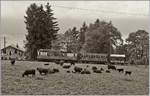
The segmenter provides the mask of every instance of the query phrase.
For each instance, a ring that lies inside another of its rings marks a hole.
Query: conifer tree
[[[49,49],[53,46],[51,46],[52,41],[56,39],[57,33],[57,32],[59,29],[57,26],[57,22],[53,20],[57,19],[53,17],[53,13],[52,12],[51,7],[48,2],[47,5],[45,7],[46,10],[44,10],[43,5],[39,6],[38,6],[34,3],[30,5],[27,9],[25,18],[25,22],[27,31],[26,38],[26,45],[25,43],[26,52],[31,60],[35,60],[37,56],[37,51],[40,49]]]

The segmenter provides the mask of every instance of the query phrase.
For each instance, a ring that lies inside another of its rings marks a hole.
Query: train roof
[[[49,52],[64,52],[60,50],[49,49],[40,49],[37,51]]]
[[[125,54],[112,54],[109,56],[114,57],[125,57]]]

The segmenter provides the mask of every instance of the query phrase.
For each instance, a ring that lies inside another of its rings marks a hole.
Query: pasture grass
[[[100,70],[101,66],[105,71],[108,67],[105,65],[89,64],[76,64],[75,66],[79,66],[83,68],[84,68],[88,65],[89,65],[89,68],[88,68],[91,72],[91,74],[87,74],[69,73],[65,72],[68,70],[73,70],[73,66],[72,65],[70,69],[65,69],[60,66],[48,61],[49,65],[45,66],[44,64],[47,62],[41,62],[21,61],[17,61],[15,65],[11,65],[9,61],[1,61],[1,65],[2,71],[1,69],[2,84],[1,88],[3,96],[4,95],[148,95],[148,87],[149,89],[148,82],[148,77],[149,71],[148,73],[148,68],[143,65],[133,66],[122,66],[116,65],[118,69],[119,68],[124,68],[125,70],[132,71],[132,72],[131,76],[125,75],[116,71],[111,71],[111,73],[105,73],[107,72],[99,73],[93,73],[91,69],[92,69],[92,66],[97,66]],[[53,68],[57,68],[61,71],[59,73],[51,74],[45,75],[47,76],[41,76],[36,70],[36,74],[35,77],[30,76],[28,77],[22,77],[22,73],[27,69],[35,69],[38,67]]]

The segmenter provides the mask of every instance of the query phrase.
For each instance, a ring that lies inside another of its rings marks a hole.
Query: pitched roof
[[[1,50],[5,49],[9,47],[12,47],[16,49],[24,52],[24,50],[19,47],[17,47],[13,44],[10,45],[6,47],[1,49]]]

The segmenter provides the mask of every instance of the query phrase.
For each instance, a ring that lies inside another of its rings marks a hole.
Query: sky
[[[18,43],[20,47],[24,47],[24,45],[23,41],[27,39],[25,39],[25,34],[27,34],[26,26],[24,22],[24,17],[26,14],[27,7],[31,6],[30,5],[30,4],[35,3],[39,5],[41,4],[45,5],[48,2],[53,7],[51,7],[53,11],[54,15],[57,19],[60,28],[59,33],[64,33],[66,30],[75,26],[79,29],[85,21],[87,25],[90,23],[94,23],[97,18],[101,19],[99,20],[104,20],[109,22],[111,20],[113,25],[120,31],[124,39],[128,37],[129,33],[134,32],[140,29],[148,31],[149,29],[148,24],[149,26],[149,17],[148,19],[149,13],[149,1],[5,1],[1,1],[1,30],[0,37],[1,43],[1,47],[2,49],[4,45],[3,42],[4,35],[6,38],[6,45],[14,44]]]

